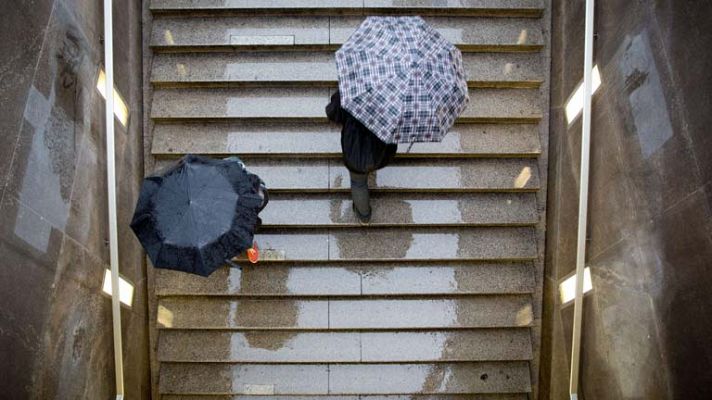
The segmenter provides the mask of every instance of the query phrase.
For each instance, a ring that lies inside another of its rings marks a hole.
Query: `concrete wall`
[[[110,299],[100,294],[103,272],[108,263],[106,173],[104,126],[104,101],[95,87],[103,53],[103,2],[95,0],[1,0],[0,20],[0,168],[2,188],[0,207],[0,361],[0,399],[110,399],[114,392],[114,375]],[[142,175],[141,108],[141,1],[114,1],[115,74],[117,87],[130,106],[130,121],[127,128],[116,122],[121,272],[137,286],[133,309],[123,311],[127,399],[147,399],[150,394],[145,276],[145,267],[139,245],[127,228]]]
[[[583,393],[586,399],[712,399],[712,318],[712,296],[709,291],[712,286],[712,131],[712,3],[706,1],[640,0],[597,1],[595,61],[601,70],[603,83],[593,100],[592,160],[587,262],[593,272],[593,292],[585,299],[582,371]],[[542,354],[546,355],[541,382],[542,398],[555,399],[567,398],[573,306],[560,306],[556,297],[556,285],[575,268],[581,119],[569,126],[564,115],[565,102],[582,78],[584,14],[584,0],[554,2],[552,36],[552,97],[545,323]]]

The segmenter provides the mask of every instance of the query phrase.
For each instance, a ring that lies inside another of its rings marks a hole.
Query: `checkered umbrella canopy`
[[[399,143],[440,141],[469,103],[467,85],[460,51],[443,37],[420,17],[368,17],[336,53],[336,58],[342,107],[386,143]]]

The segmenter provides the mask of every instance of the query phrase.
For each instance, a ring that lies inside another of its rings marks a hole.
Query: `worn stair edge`
[[[397,159],[390,165],[369,175],[369,186],[373,192],[429,193],[512,192],[524,193],[537,191],[540,187],[538,170],[536,160],[525,158],[508,159],[504,158],[490,159],[475,158],[467,160],[439,160]],[[350,192],[349,173],[340,160],[282,158],[278,159],[265,159],[244,157],[243,160],[250,171],[260,176],[271,192],[290,193],[319,193]],[[156,170],[174,164],[173,160],[157,160],[155,166]]]
[[[159,341],[158,357],[161,362],[210,363],[292,363],[296,364],[317,363],[397,363],[530,360],[532,356],[530,334],[527,328],[517,329],[504,329],[404,332],[293,332],[257,331],[249,332],[219,331],[167,330],[163,332]]]
[[[310,263],[300,264],[245,265],[242,269],[222,267],[206,278],[199,277],[172,270],[156,270],[156,295],[161,296],[186,296],[190,295],[211,296],[285,297],[326,296],[401,296],[406,295],[421,296],[502,294],[521,294],[533,292],[534,286],[533,266],[529,263],[452,263],[440,262],[421,264],[401,262],[386,264],[349,263],[342,266],[322,265]]]
[[[270,122],[217,123],[211,124],[155,124],[151,152],[157,158],[177,158],[187,153],[200,154],[218,157],[236,154],[249,157],[342,158],[340,127],[334,124],[301,122],[286,123],[277,121]],[[541,152],[537,126],[522,124],[456,124],[440,142],[430,143],[399,144],[396,156],[400,158],[435,157],[463,158],[476,157],[537,157]]]
[[[372,218],[371,227],[409,227],[428,226],[451,227],[480,226],[532,226],[538,222],[533,194],[493,194],[473,193],[466,195],[451,195],[447,198],[437,195],[414,194],[409,196],[400,194],[376,194],[371,199]],[[287,196],[276,194],[260,215],[264,228],[297,227],[329,228],[334,227],[356,227],[361,225],[353,213],[351,197],[340,195],[313,195]]]
[[[288,50],[334,50],[344,43],[362,22],[363,17],[311,17],[249,16],[251,17],[157,18],[153,22],[150,43],[154,51],[164,50],[193,52],[202,50],[253,49]],[[539,51],[543,45],[543,34],[538,20],[527,18],[425,17],[425,19],[447,39],[464,51],[486,51],[490,50],[513,51]]]
[[[156,121],[234,120],[297,119],[315,121],[326,121],[325,106],[329,103],[331,92],[328,88],[303,88],[285,87],[283,88],[201,88],[179,89],[158,89],[154,91],[152,102],[151,118]],[[470,89],[470,102],[457,121],[461,122],[497,120],[501,122],[510,121],[523,123],[537,121],[541,118],[540,95],[537,89]]]
[[[414,393],[433,394],[506,393],[521,393],[531,391],[528,363],[519,361],[508,362],[487,362],[427,364],[372,364],[360,365],[338,364],[276,365],[193,364],[175,363],[163,363],[160,373],[160,392],[166,394],[253,394],[276,395],[393,394],[410,394]],[[441,376],[449,376],[446,384],[440,384]]]
[[[333,53],[314,52],[246,52],[228,55],[224,54],[197,53],[193,54],[159,54],[155,57],[152,65],[151,80],[153,86],[158,88],[175,87],[222,87],[261,86],[286,86],[291,85],[336,87],[337,77]],[[538,55],[530,53],[464,53],[463,64],[470,87],[503,87],[538,88],[543,81],[541,59]]]
[[[174,0],[152,0],[150,7],[151,12],[156,15],[205,16],[216,15],[253,15],[258,13],[264,15],[328,15],[399,14],[461,16],[539,17],[543,14],[543,6],[540,0],[524,0],[503,2],[496,0],[471,0],[464,2],[443,4],[436,1],[421,1],[409,4],[405,3],[401,4],[385,0],[358,0],[340,1],[291,0],[260,2],[233,2],[229,4],[217,4],[209,0],[196,1]]]
[[[375,395],[343,395],[293,396],[272,396],[228,395],[162,395],[161,400],[316,400],[420,400],[528,400],[528,396],[525,392],[518,394],[477,394],[455,395],[387,395],[383,396]]]
[[[517,294],[464,297],[415,299],[407,298],[373,299],[242,299],[219,297],[192,296],[164,297],[159,299],[157,324],[160,329],[289,330],[367,330],[469,328],[503,328],[532,326],[533,321],[531,296],[527,294]]]

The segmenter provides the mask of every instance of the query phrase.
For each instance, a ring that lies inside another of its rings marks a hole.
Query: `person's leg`
[[[370,218],[371,210],[369,199],[368,180],[368,174],[361,174],[350,172],[352,198],[355,210],[359,213],[361,217]]]

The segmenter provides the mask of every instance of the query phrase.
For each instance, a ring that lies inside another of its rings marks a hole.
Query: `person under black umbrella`
[[[132,229],[146,251],[154,267],[178,270],[207,277],[216,269],[225,264],[233,265],[231,259],[244,251],[252,248],[255,229],[261,224],[258,214],[268,203],[267,191],[263,182],[257,175],[248,172],[238,158],[234,157],[221,160],[193,155],[187,155],[175,164],[144,179],[131,224]]]
[[[371,216],[370,198],[368,187],[368,173],[383,168],[391,162],[397,151],[397,144],[386,144],[349,113],[341,107],[339,91],[332,95],[330,104],[326,108],[326,113],[329,120],[342,125],[341,142],[344,163],[350,173],[352,199],[354,212],[361,223],[366,224],[370,222]]]

